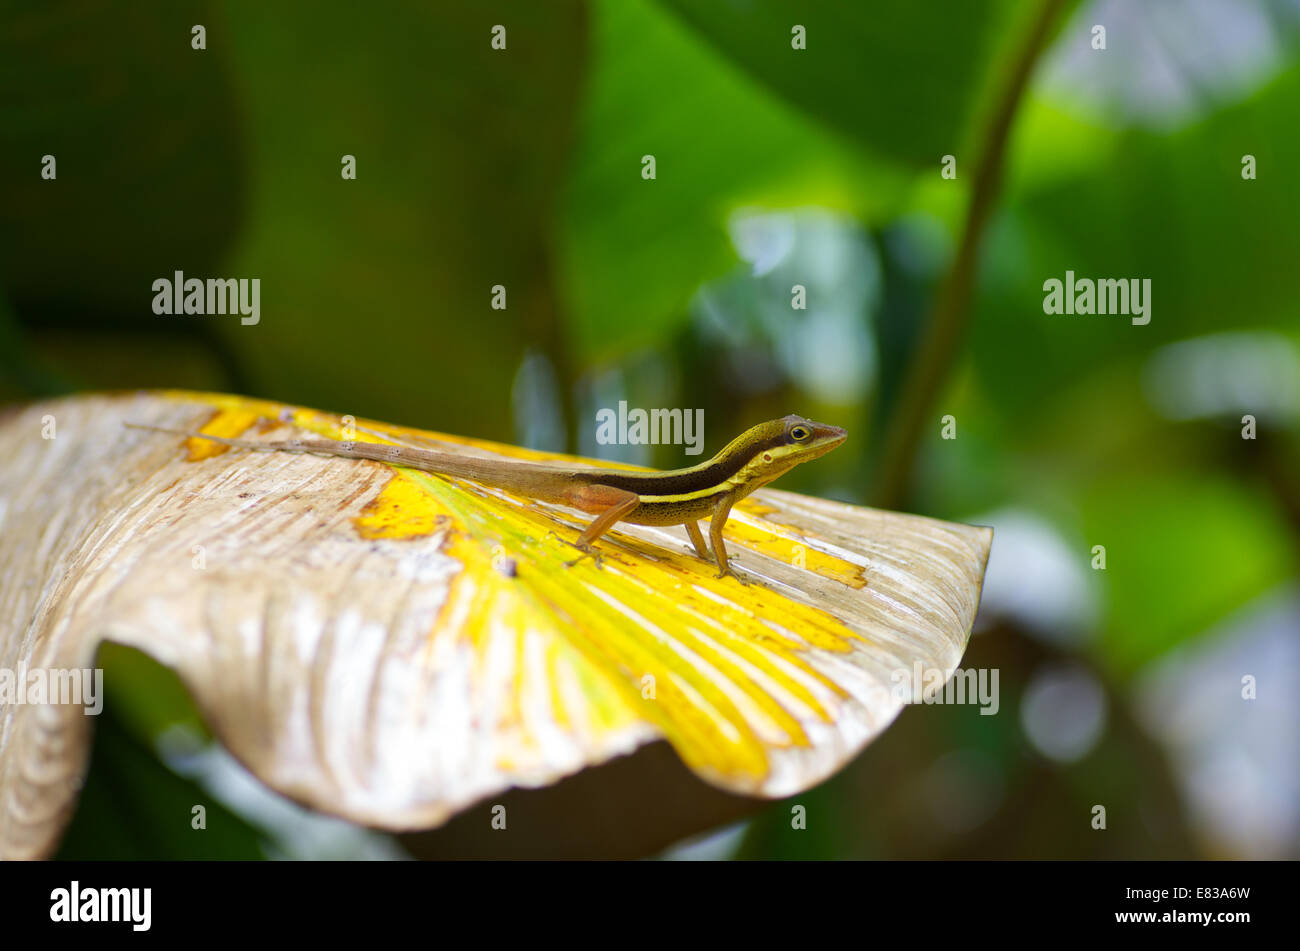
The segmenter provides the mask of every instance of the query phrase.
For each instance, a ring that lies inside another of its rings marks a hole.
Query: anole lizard
[[[578,468],[482,458],[378,443],[301,439],[259,442],[126,422],[127,426],[210,440],[234,447],[265,451],[305,452],[379,461],[470,481],[541,501],[565,505],[596,516],[574,543],[579,550],[599,558],[591,544],[620,521],[646,525],[684,525],[700,559],[717,562],[720,578],[730,572],[722,531],[734,504],[801,463],[818,457],[837,447],[847,436],[843,429],[791,415],[755,426],[737,437],[709,461],[687,468],[658,472],[595,468]],[[709,517],[714,559],[710,557],[697,521]]]

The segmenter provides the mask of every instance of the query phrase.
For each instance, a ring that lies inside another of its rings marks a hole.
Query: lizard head
[[[796,415],[789,415],[775,422],[782,426],[782,442],[778,442],[773,451],[775,457],[792,460],[792,465],[822,456],[838,446],[846,439],[846,432],[843,428],[811,421]]]
[[[818,423],[795,414],[755,426],[736,441],[744,444],[749,459],[738,475],[737,481],[748,485],[750,491],[775,479],[799,464],[820,457],[840,445],[846,438],[846,431],[839,427]]]

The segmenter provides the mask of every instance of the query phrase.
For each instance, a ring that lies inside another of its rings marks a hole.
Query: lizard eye
[[[811,435],[811,431],[806,427],[801,425],[797,425],[791,428],[790,433],[791,438],[797,441],[801,441],[807,439]]]

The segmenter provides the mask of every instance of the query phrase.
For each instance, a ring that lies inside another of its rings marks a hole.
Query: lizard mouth
[[[817,423],[814,427],[814,438],[811,448],[815,455],[819,456],[828,452],[842,444],[848,436],[846,430],[840,427]]]

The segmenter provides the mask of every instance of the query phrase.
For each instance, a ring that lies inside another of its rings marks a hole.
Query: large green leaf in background
[[[660,0],[760,83],[798,108],[872,150],[918,167],[937,167],[941,155],[961,152],[971,115],[986,82],[991,52],[1005,36],[1007,4],[997,2],[925,3],[914,0],[874,0],[870,3],[839,0],[805,0],[794,5],[784,0]],[[806,50],[792,49],[792,28],[797,24],[806,28]]]
[[[244,189],[242,132],[229,86],[226,60],[191,50],[191,24],[208,23],[210,45],[219,47],[229,42],[211,3],[186,2],[170,5],[51,3],[5,12],[0,20],[0,277],[4,293],[24,311],[52,325],[111,316],[129,323],[151,323],[152,280],[176,269],[207,270],[218,264],[239,226]],[[44,155],[55,157],[57,179],[41,179]]]
[[[252,172],[256,211],[235,257],[235,271],[264,275],[264,320],[275,328],[245,347],[261,378],[275,381],[273,391],[359,415],[428,423],[456,432],[509,435],[511,380],[528,343],[556,349],[547,231],[584,63],[584,10],[576,0],[542,5],[518,0],[483,10],[470,3],[370,7],[360,17],[350,4],[314,9],[310,15],[273,5],[237,3],[230,10],[236,75],[255,149]],[[357,156],[357,181],[340,180],[342,155]],[[491,49],[491,29],[497,23],[508,25],[506,50]],[[498,283],[507,288],[507,310],[490,309],[491,288]]]
[[[1270,498],[1236,480],[1201,473],[1189,474],[1185,468],[1154,469],[1147,474],[1122,474],[1097,480],[1083,493],[1082,507],[1090,544],[1106,545],[1108,567],[1098,575],[1108,595],[1099,653],[1120,674],[1129,675],[1172,648],[1206,631],[1234,610],[1296,574],[1295,555],[1280,512]]]
[[[473,3],[371,8],[361,17],[346,3],[299,6],[51,2],[32,12],[6,14],[0,24],[0,89],[6,90],[0,141],[0,276],[20,326],[39,333],[56,367],[73,367],[79,388],[196,383],[334,407],[346,413],[437,424],[452,431],[509,436],[511,382],[527,345],[538,346],[563,363],[548,237],[585,63],[584,6],[577,0],[546,4],[510,0],[483,12]],[[234,317],[155,317],[151,281],[179,269],[191,277],[249,277],[261,280],[261,322],[247,327]],[[225,348],[227,374],[215,379],[194,364]],[[40,157],[50,152],[58,159],[58,181],[40,182]],[[490,48],[495,23],[509,24],[507,50]],[[488,306],[495,283],[509,291],[505,312]],[[340,178],[344,154],[357,156],[358,180]],[[207,26],[207,49],[191,48],[192,25]],[[147,336],[111,335],[128,324]],[[88,354],[86,332],[103,334]],[[81,337],[56,333],[75,326]]]
[[[922,509],[930,514],[968,519],[994,509],[1014,508],[1043,519],[1072,551],[1074,563],[1099,595],[1096,635],[1086,649],[1121,682],[1179,645],[1209,633],[1223,618],[1295,577],[1299,565],[1284,509],[1263,478],[1248,478],[1250,454],[1235,425],[1170,422],[1144,404],[1137,358],[1132,357],[1096,373],[1087,385],[1075,384],[1057,402],[1056,427],[1043,425],[1029,446],[1016,428],[1016,417],[999,417],[973,387],[957,388],[943,408],[959,419],[957,440],[928,439],[920,472]],[[1095,568],[1093,545],[1105,547],[1105,569]],[[1270,442],[1285,438],[1279,430],[1266,428],[1259,439]]]
[[[724,228],[733,209],[752,203],[766,208],[814,205],[851,212],[867,223],[882,223],[905,202],[913,163],[931,163],[937,178],[941,155],[960,148],[969,116],[988,78],[994,19],[964,4],[942,16],[971,19],[969,30],[934,29],[939,14],[913,3],[815,5],[797,16],[810,30],[810,50],[790,49],[790,16],[772,4],[749,4],[734,13],[724,6],[643,0],[603,0],[593,4],[593,60],[566,206],[563,275],[579,353],[596,360],[657,343],[686,317],[686,304],[701,283],[724,272],[735,259]],[[641,178],[642,156],[655,155],[657,178],[649,182]]]
[[[1018,126],[1009,190],[992,229],[970,334],[972,360],[940,404],[959,419],[958,441],[928,437],[919,474],[924,510],[956,518],[1010,504],[1051,513],[1066,538],[1087,533],[1077,563],[1091,575],[1091,544],[1106,545],[1108,566],[1094,575],[1104,594],[1096,657],[1119,676],[1127,676],[1294,575],[1297,564],[1282,512],[1261,481],[1234,478],[1246,457],[1234,430],[1227,439],[1212,426],[1175,423],[1156,414],[1141,383],[1153,350],[1172,341],[1231,330],[1299,329],[1291,276],[1300,248],[1300,196],[1286,171],[1300,163],[1300,138],[1291,117],[1300,98],[1300,74],[1291,69],[1258,93],[1172,133],[1123,130],[1078,117],[1035,97]],[[1153,318],[1148,326],[1133,326],[1127,317],[1065,317],[1044,315],[1042,283],[1070,270],[1080,277],[1150,278]],[[1260,177],[1252,181],[1241,178],[1241,157],[1256,155]],[[1260,439],[1286,442],[1287,433],[1267,430]]]
[[[808,118],[767,93],[674,18],[649,0],[603,0],[593,4],[592,62],[577,151],[568,184],[561,242],[566,305],[579,354],[594,360],[657,344],[687,316],[686,303],[702,282],[723,273],[735,260],[725,228],[730,211],[749,202],[794,206],[812,204],[851,209],[873,217],[892,204],[901,178],[885,167],[866,163]],[[642,179],[642,156],[656,157],[656,180]]]
[[[1300,166],[1300,129],[1293,120],[1300,95],[1300,71],[1292,70],[1259,94],[1174,134],[1098,132],[1111,146],[1073,176],[1009,195],[1008,207],[991,234],[988,258],[997,265],[987,271],[972,326],[971,347],[980,383],[1000,411],[1017,417],[1021,438],[1033,439],[1041,425],[1054,429],[1060,417],[1062,395],[1089,374],[1104,373],[1116,363],[1170,341],[1224,330],[1297,325],[1293,283],[1294,262],[1300,257],[1300,195],[1288,171]],[[1063,277],[1068,269],[1079,277],[1148,278],[1152,281],[1152,319],[1148,326],[1132,326],[1127,318],[1048,316],[1042,310],[1044,280]],[[1242,155],[1256,155],[1259,179],[1241,179]],[[1074,122],[1078,135],[1088,136],[1088,125]],[[1070,124],[1057,114],[1057,128]]]
[[[192,51],[189,32],[194,23],[207,23],[212,44],[225,44],[225,35],[210,3],[192,1],[166,5],[58,3],[8,6],[0,16],[0,399],[64,391],[78,384],[78,362],[103,374],[101,385],[123,385],[139,362],[138,341],[159,326],[151,308],[153,279],[178,269],[208,273],[221,262],[239,227],[244,207],[243,140],[223,58]],[[190,322],[170,326],[178,349],[190,352],[167,362],[203,375],[232,362],[215,341],[212,326]],[[56,178],[44,179],[45,156],[53,157]],[[37,351],[56,340],[61,347],[51,356]],[[197,377],[195,383],[218,383],[211,375]]]

